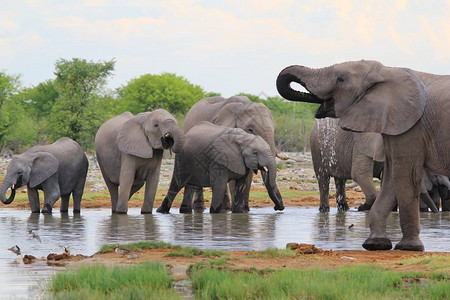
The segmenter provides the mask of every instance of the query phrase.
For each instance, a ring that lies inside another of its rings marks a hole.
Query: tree
[[[199,86],[191,83],[183,77],[170,73],[164,73],[160,75],[155,75],[147,74],[131,80],[128,84],[120,89],[119,94],[121,101],[121,106],[124,111],[127,110],[135,114],[140,112],[149,111],[162,108],[174,114],[184,114],[198,101],[207,95],[205,91]]]
[[[58,96],[53,106],[49,117],[48,132],[51,138],[55,140],[63,136],[71,138],[78,142],[83,147],[88,147],[92,145],[96,131],[103,121],[102,112],[99,111],[96,106],[100,98],[100,93],[105,84],[107,79],[112,73],[115,63],[114,59],[109,61],[95,62],[83,59],[73,58],[72,60],[58,59],[55,64],[55,86]]]

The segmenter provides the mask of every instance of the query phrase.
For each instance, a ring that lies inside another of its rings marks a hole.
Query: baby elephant
[[[74,203],[73,208],[73,213],[79,213],[83,193],[88,169],[88,160],[79,144],[67,137],[62,137],[53,144],[45,146],[35,146],[22,154],[14,157],[13,158],[7,168],[7,173],[0,187],[0,200],[5,204],[10,204],[14,199],[16,189],[27,184],[28,197],[32,213],[39,213],[40,205],[38,190],[42,190],[44,194],[44,205],[42,211],[44,213],[51,213],[55,203],[61,196],[62,200],[60,212],[68,212],[70,194],[72,194]],[[11,195],[7,200],[6,196],[6,192],[11,187]]]
[[[242,211],[243,201],[243,193],[245,189],[247,173],[251,171],[257,173],[258,170],[264,172],[265,184],[270,197],[275,204],[274,210],[283,210],[284,208],[281,196],[276,186],[276,162],[269,145],[261,137],[250,134],[241,129],[220,126],[207,122],[202,122],[189,130],[186,135],[183,151],[176,156],[175,161],[174,172],[168,193],[157,212],[168,213],[175,197],[182,188],[187,185],[195,187],[212,187],[212,199],[210,213],[217,213],[221,211],[223,197],[227,187],[227,183],[231,180],[236,180],[235,196],[232,206],[232,211]],[[192,199],[184,199],[182,203],[192,203]],[[183,197],[190,198],[190,193],[185,193]]]

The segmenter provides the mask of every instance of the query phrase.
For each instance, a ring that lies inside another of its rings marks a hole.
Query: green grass
[[[412,258],[396,262],[396,264],[403,265],[415,265],[419,264],[423,265],[423,267],[431,271],[442,271],[446,272],[448,277],[446,278],[450,277],[450,256],[443,256],[435,255],[433,256],[427,256],[415,258]]]
[[[401,273],[384,269],[373,265],[361,265],[345,267],[334,271],[314,270],[290,270],[266,272],[242,272],[202,268],[194,271],[190,276],[196,299],[392,299],[396,298],[403,299],[446,299],[450,294],[450,281],[437,278],[424,278],[424,274],[416,273]]]
[[[182,246],[173,245],[169,243],[161,242],[154,242],[138,241],[140,242],[135,242],[127,244],[121,245],[119,246],[123,249],[134,251],[141,251],[149,249],[180,249],[181,247]],[[102,246],[99,252],[101,253],[105,253],[114,251],[116,244],[107,244]]]
[[[163,265],[158,263],[141,263],[143,264],[132,265],[124,267],[121,266],[109,267],[97,265],[89,266],[84,266],[76,270],[60,272],[53,276],[47,288],[52,299],[180,299],[180,297],[172,288],[172,279],[170,275]]]
[[[188,258],[196,256],[208,257],[210,258],[226,256],[228,255],[227,251],[213,250],[201,250],[197,248],[193,247],[181,246],[163,242],[152,242],[140,241],[122,245],[119,246],[123,249],[129,250],[137,252],[142,251],[149,249],[170,249],[174,250],[164,255],[167,257],[188,257]],[[107,244],[102,246],[99,252],[102,253],[106,253],[114,251],[116,244]]]
[[[296,257],[297,253],[294,251],[290,249],[289,249],[268,248],[268,249],[260,251],[254,251],[248,252],[247,257],[256,258],[289,258]]]

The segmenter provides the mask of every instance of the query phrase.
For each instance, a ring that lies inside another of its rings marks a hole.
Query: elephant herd
[[[450,116],[450,76],[429,74],[408,69],[387,67],[378,62],[364,60],[343,63],[317,69],[297,65],[289,66],[279,73],[276,83],[279,94],[287,100],[321,104],[316,113],[317,121],[311,133],[311,151],[320,193],[320,211],[329,211],[328,201],[330,177],[334,177],[338,210],[348,210],[345,192],[345,180],[352,179],[360,185],[367,200],[357,210],[369,210],[370,235],[362,246],[369,250],[387,250],[393,248],[386,231],[386,221],[390,212],[398,206],[403,237],[394,249],[423,251],[424,247],[419,237],[419,212],[427,210],[450,210],[449,196],[450,184],[450,124],[447,120]],[[248,201],[253,174],[259,171],[275,210],[284,210],[283,200],[276,183],[277,168],[275,158],[278,154],[274,142],[275,122],[268,108],[262,104],[252,102],[246,96],[236,96],[229,98],[211,97],[200,100],[188,112],[181,130],[172,114],[162,109],[133,115],[127,112],[109,119],[99,129],[95,138],[96,157],[111,197],[112,213],[127,214],[128,200],[145,185],[145,195],[141,213],[152,213],[164,148],[176,153],[174,169],[169,189],[157,213],[168,213],[175,197],[181,189],[185,189],[180,211],[185,213],[204,208],[202,187],[212,187],[211,214],[226,210],[240,212],[249,211]],[[50,212],[57,199],[62,198],[61,212],[67,212],[69,196],[73,195],[75,213],[79,212],[88,166],[87,158],[78,144],[67,138],[62,138],[51,145],[34,147],[10,161],[5,178],[0,187],[0,200],[6,204],[13,202],[16,188],[26,185],[32,212],[40,212],[38,190],[44,190],[43,212]],[[308,92],[297,91],[291,85],[292,81],[301,84]],[[378,196],[372,177],[382,179]]]

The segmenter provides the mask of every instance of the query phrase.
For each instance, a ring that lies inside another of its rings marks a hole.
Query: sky
[[[57,59],[81,58],[94,61],[116,60],[114,75],[108,81],[108,87],[114,89],[125,85],[132,79],[147,74],[176,73],[209,92],[215,92],[227,97],[243,92],[257,95],[278,96],[275,84],[277,75],[284,67],[295,64],[313,67],[324,67],[340,62],[364,59],[377,60],[387,66],[399,66],[437,74],[450,74],[450,0],[388,0],[384,1],[346,0],[336,1],[324,0],[131,0],[1,0],[0,21],[0,70],[10,74],[20,74],[23,86],[30,87],[54,77],[54,65]]]

